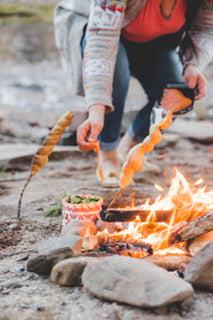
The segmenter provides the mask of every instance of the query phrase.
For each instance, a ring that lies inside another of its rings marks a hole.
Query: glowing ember
[[[142,241],[151,245],[155,253],[159,255],[176,254],[187,254],[184,249],[185,243],[181,243],[174,246],[169,246],[168,241],[171,230],[175,225],[183,221],[188,221],[205,214],[213,209],[213,190],[209,191],[207,190],[207,186],[201,187],[197,186],[204,182],[202,178],[194,182],[190,183],[187,181],[183,174],[175,168],[175,175],[172,180],[168,193],[164,197],[161,193],[154,202],[148,199],[146,202],[138,206],[134,206],[132,198],[131,207],[126,207],[125,209],[149,210],[150,212],[145,222],[142,222],[138,216],[134,221],[129,223],[127,229],[110,234],[105,230],[99,233],[100,237],[108,238],[120,241],[120,240],[129,242]],[[157,222],[157,210],[171,210],[172,214],[169,222]],[[156,184],[158,190],[162,191],[163,187]],[[117,208],[121,210],[125,208]],[[138,257],[138,253],[135,255]]]

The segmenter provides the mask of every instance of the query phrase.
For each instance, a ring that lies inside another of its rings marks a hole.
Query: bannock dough
[[[42,145],[38,150],[34,156],[31,163],[31,174],[34,175],[42,169],[48,161],[48,157],[52,152],[55,145],[60,139],[67,126],[71,123],[72,117],[72,113],[68,111],[58,120],[56,124],[51,130],[48,135],[45,139]]]

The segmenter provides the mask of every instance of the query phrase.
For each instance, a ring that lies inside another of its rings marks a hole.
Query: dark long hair
[[[180,47],[180,52],[181,56],[183,56],[187,53],[186,52],[190,54],[195,53],[193,54],[197,55],[199,51],[199,49],[196,44],[191,35],[191,28],[194,21],[196,17],[198,9],[201,7],[202,1],[203,0],[186,0],[187,7],[186,8],[186,15],[185,32],[184,38],[182,39]]]

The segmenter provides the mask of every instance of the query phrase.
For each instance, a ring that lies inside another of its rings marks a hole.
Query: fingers
[[[94,146],[97,141],[99,135],[103,128],[103,124],[104,123],[100,122],[93,121],[89,118],[81,124],[78,128],[77,133],[77,142],[79,146],[80,149],[84,151],[89,151],[94,149]]]
[[[207,87],[208,82],[207,81],[204,76],[200,75],[197,82],[197,93],[195,99],[198,100],[202,98],[206,95]]]
[[[196,100],[198,100],[205,96],[207,88],[207,81],[203,75],[199,71],[197,67],[193,65],[188,65],[185,70],[184,77],[183,75],[183,80],[188,83],[189,88],[195,88],[197,89],[197,93],[195,97]]]
[[[100,128],[100,124],[98,124],[94,123],[91,127],[91,131],[89,136],[88,139],[89,142],[96,142],[98,138],[98,134],[99,135],[102,128]]]
[[[79,146],[79,148],[83,151],[89,151],[93,149],[93,144],[90,144],[92,143],[88,141],[88,137],[90,133],[90,124],[89,120],[86,120],[78,127],[77,132],[77,142]]]
[[[189,78],[185,80],[188,84],[188,87],[192,89],[194,89],[196,87],[197,81],[197,75],[193,74],[189,77]]]
[[[187,82],[189,88],[190,88],[194,89],[196,86],[197,82],[197,78],[198,74],[193,72],[188,72],[188,69],[184,75],[183,79],[186,83]]]

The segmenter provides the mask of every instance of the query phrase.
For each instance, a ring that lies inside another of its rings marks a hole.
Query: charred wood
[[[127,222],[134,221],[138,215],[140,218],[141,222],[145,222],[148,218],[152,211],[148,210],[129,210],[121,209],[123,210],[115,209],[109,209],[107,210],[102,210],[100,214],[100,216],[103,221],[112,222]],[[171,218],[172,212],[171,210],[158,210],[154,212],[153,211],[153,215],[151,221],[156,222],[169,222],[170,218]]]
[[[113,241],[112,239],[108,239],[110,240],[101,244],[99,249],[100,251],[104,251],[111,254],[126,255],[134,257],[141,257],[152,254],[153,252],[151,245],[147,243],[145,243],[141,241],[130,242],[122,241]]]
[[[175,227],[174,228],[170,235],[169,243],[172,244],[193,239],[210,231],[213,230],[213,211],[209,212],[204,215],[196,218],[188,222],[181,223]]]
[[[194,239],[190,242],[189,247],[189,253],[193,256],[194,256],[210,242],[213,241],[213,231],[211,231]]]

